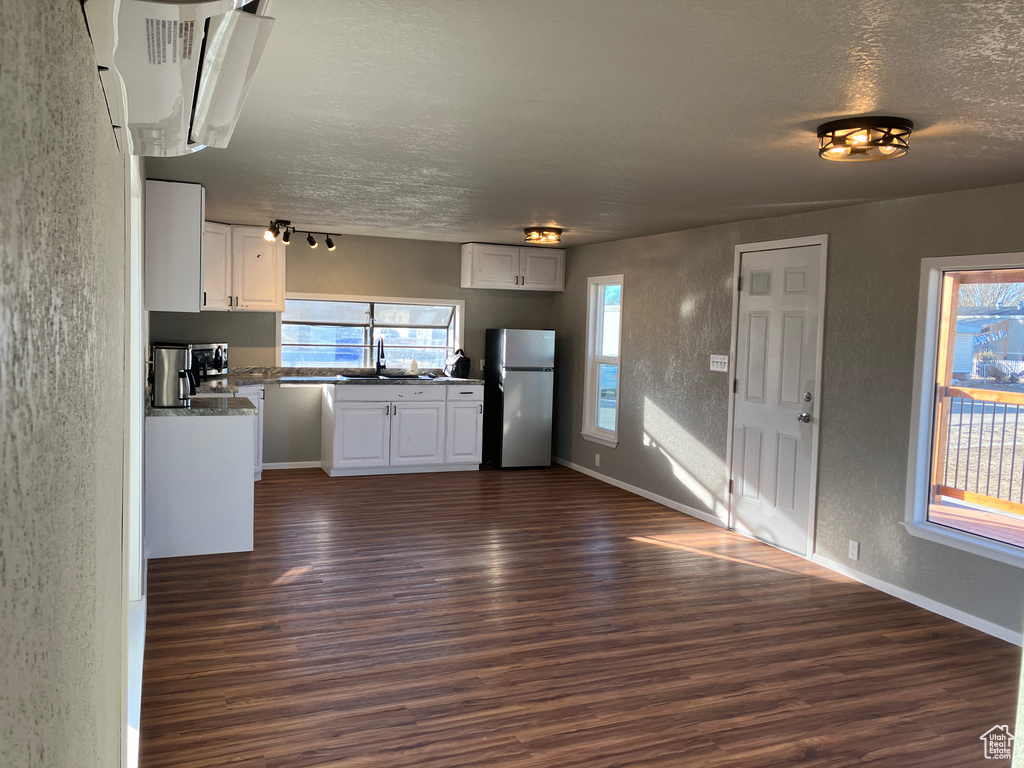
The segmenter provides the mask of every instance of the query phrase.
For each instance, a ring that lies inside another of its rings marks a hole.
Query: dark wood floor
[[[268,471],[257,485],[254,553],[167,559],[151,562],[141,730],[141,767],[342,768],[603,767],[927,766],[931,768],[1009,765],[984,759],[979,736],[995,724],[1014,724],[1019,649],[833,574],[798,558],[702,523],[564,468],[332,479],[318,470]]]

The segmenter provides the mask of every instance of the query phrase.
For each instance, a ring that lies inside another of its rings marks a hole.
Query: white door
[[[390,404],[385,402],[336,402],[334,406],[334,468],[339,469],[388,466],[390,454]]]
[[[391,466],[413,466],[444,463],[444,422],[443,418],[445,402],[412,402],[391,404],[391,439],[390,462]]]
[[[474,463],[479,464],[482,460],[483,401],[449,401],[447,408],[446,443],[445,459],[447,463]]]
[[[530,247],[521,247],[520,252],[520,285],[530,290],[549,290],[560,291],[564,290],[564,273],[565,253],[564,249],[554,249]]]
[[[472,285],[477,288],[513,288],[519,284],[519,248],[512,246],[474,244],[473,248],[472,263],[473,272]]]
[[[731,527],[775,545],[805,555],[810,553],[813,534],[813,499],[816,470],[821,339],[820,322],[824,296],[825,238],[816,238],[811,241],[787,241],[738,247],[740,261],[731,450]],[[781,248],[786,242],[801,243]]]
[[[278,242],[269,242],[264,239],[264,229],[259,227],[234,227],[232,233],[233,267],[232,285],[234,296],[232,309],[284,312],[284,246]]]
[[[204,228],[203,291],[203,310],[215,310],[226,311],[230,309],[229,298],[232,294],[231,287],[232,272],[231,226],[205,221]]]

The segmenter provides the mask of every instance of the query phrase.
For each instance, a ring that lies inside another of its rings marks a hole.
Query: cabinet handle
[[[480,404],[479,407],[479,414],[483,415],[482,414],[482,404]]]
[[[229,306],[230,308],[232,305],[232,297],[230,296],[228,296],[228,300]]]
[[[207,292],[203,290],[203,306],[205,307],[207,304]]]
[[[239,305],[239,300],[237,296],[235,298],[235,306],[238,307]]]

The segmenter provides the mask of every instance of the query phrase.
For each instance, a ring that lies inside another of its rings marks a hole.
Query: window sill
[[[618,442],[617,438],[611,438],[587,432],[580,432],[583,439],[613,448],[617,446]]]
[[[1019,568],[1024,568],[1024,550],[1019,548],[929,522],[905,522],[901,523],[911,535]]]

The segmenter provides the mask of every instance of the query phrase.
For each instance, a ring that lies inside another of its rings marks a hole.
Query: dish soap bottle
[[[410,374],[417,375],[419,370],[418,363],[416,359],[412,359],[410,366]]]

